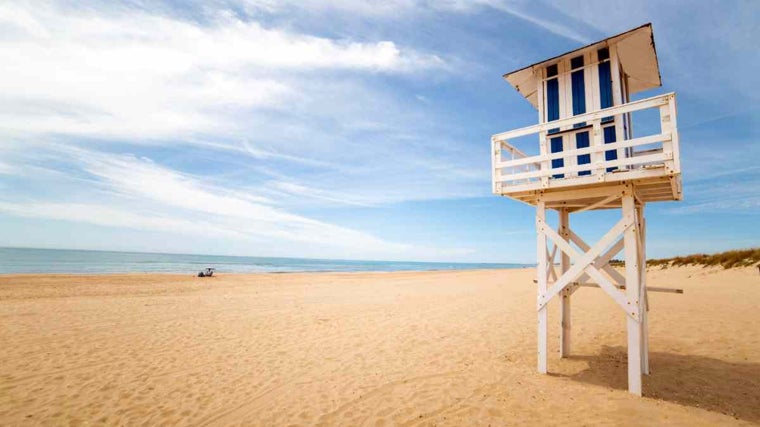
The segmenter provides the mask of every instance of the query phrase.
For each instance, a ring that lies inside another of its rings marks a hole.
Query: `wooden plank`
[[[632,170],[610,173],[606,173],[600,176],[590,176],[574,177],[570,179],[552,179],[548,181],[548,186],[541,186],[539,181],[529,181],[531,184],[510,184],[504,179],[503,194],[509,194],[518,192],[535,191],[548,191],[544,194],[552,194],[551,190],[559,190],[564,188],[586,186],[583,190],[588,190],[588,187],[601,185],[605,183],[612,183],[626,181],[630,181],[653,180],[658,179],[667,185],[669,177],[664,169],[636,169]]]
[[[677,114],[676,97],[675,93],[671,93],[669,97],[668,96],[669,101],[668,105],[671,118],[672,145],[673,159],[673,165],[674,163],[673,172],[676,173],[681,173],[680,160],[680,155],[679,136],[677,128]]]
[[[621,184],[602,187],[570,190],[559,191],[547,193],[543,195],[543,199],[548,203],[558,201],[565,201],[579,199],[589,199],[597,197],[607,197],[613,195],[622,196],[625,186]]]
[[[633,225],[633,218],[623,218],[614,226],[595,244],[585,254],[581,255],[573,248],[568,243],[563,241],[555,232],[544,223],[542,229],[546,237],[550,238],[564,251],[569,254],[575,263],[571,268],[556,281],[548,291],[539,297],[538,309],[545,308],[547,303],[571,282],[578,278],[585,270],[602,284],[616,303],[625,309],[626,305],[626,301],[616,290],[601,274],[593,274],[599,271],[591,264],[604,249],[610,245],[614,239],[627,229]],[[634,309],[630,315],[638,316]]]
[[[645,375],[649,375],[649,343],[648,310],[649,312],[648,293],[649,289],[646,284],[646,221],[644,215],[645,204],[641,204],[637,209],[639,224],[638,237],[639,235],[639,257],[640,277],[642,293],[641,297],[642,305],[641,303],[642,354],[641,358],[642,372]],[[683,293],[682,289],[679,293]]]
[[[516,147],[510,144],[506,141],[495,141],[501,148],[506,149],[515,155],[516,155],[522,158],[523,157],[529,157],[528,155]]]
[[[593,175],[598,176],[603,176],[607,170],[601,165],[606,161],[602,149],[604,144],[603,139],[603,132],[600,121],[594,121],[592,136],[592,140],[590,145],[596,148],[592,155],[592,163],[594,166]]]
[[[500,194],[510,197],[516,193],[525,193],[524,196],[532,198],[530,192],[540,192],[548,197],[554,194],[563,194],[568,191],[576,191],[569,189],[584,186],[587,187],[576,190],[582,193],[590,191],[596,186],[596,188],[606,188],[615,183],[619,183],[624,181],[643,182],[641,183],[661,182],[666,185],[670,185],[670,178],[664,169],[636,169],[622,172],[607,173],[601,176],[589,176],[575,177],[571,179],[554,179],[548,181],[548,187],[542,187],[541,182],[536,180],[526,184],[507,184],[505,181]],[[681,200],[675,196],[663,200]]]
[[[546,212],[545,209],[545,202],[539,198],[537,202],[536,211],[537,235],[538,292],[539,296],[545,294],[547,287],[547,259],[546,255],[547,251],[547,241],[544,233]],[[537,359],[537,369],[539,373],[547,374],[547,353],[548,331],[548,308],[544,306],[538,310],[537,335],[538,350]]]
[[[501,181],[509,181],[534,178],[539,178],[552,176],[558,174],[567,174],[589,169],[589,165],[575,165],[549,169],[545,169],[508,175],[503,177]],[[621,167],[627,165],[635,165],[653,162],[663,162],[672,158],[672,153],[666,152],[652,154],[636,157],[620,158],[616,160],[605,161],[602,165],[604,168],[615,167]]]
[[[667,293],[684,294],[684,290],[680,288],[654,287],[646,287],[645,289],[650,292]],[[600,288],[599,283],[589,282],[576,281],[571,283],[571,285],[579,287],[596,288]],[[617,288],[621,290],[626,290],[626,285],[616,285],[616,289]],[[533,284],[537,283],[537,279],[533,279]]]
[[[600,257],[595,264],[596,267],[604,270],[616,283],[618,285],[625,283],[625,279],[619,272],[609,265],[609,261],[619,252],[623,249],[624,245],[623,239],[621,239],[609,248],[605,254]],[[570,237],[572,241],[584,251],[588,251],[590,248],[587,243],[570,229]]]
[[[595,279],[602,289],[604,289],[608,294],[627,314],[635,317],[639,314],[636,311],[630,312],[627,302],[621,293],[617,289],[617,284],[613,283],[599,271],[599,268],[612,269],[608,264],[609,259],[619,250],[614,249],[621,243],[619,242],[603,255],[597,257],[592,264],[587,267],[584,276],[587,275]],[[575,259],[579,254],[575,249],[568,245],[568,249],[571,257]],[[583,249],[588,253],[593,249],[584,244],[587,249]],[[551,232],[546,234],[553,239]],[[583,281],[586,279],[582,276],[579,281]],[[570,230],[573,235],[577,236]],[[560,249],[564,249],[561,245]],[[616,275],[618,273],[613,270]]]
[[[557,250],[557,246],[553,244],[553,248],[550,255],[548,259],[548,263],[547,263],[549,267],[548,274],[549,279],[547,280],[556,280],[557,278],[554,261],[556,254]]]
[[[492,164],[492,194],[499,194],[501,190],[501,169],[495,166],[502,162],[502,151],[497,141],[491,141],[492,152],[491,160]]]
[[[571,91],[569,68],[569,59],[564,58],[557,63],[558,67],[559,97],[559,118],[562,119],[568,118],[572,116]],[[559,128],[566,129],[564,125]]]
[[[640,278],[638,264],[637,227],[634,220],[634,226],[626,229],[624,233],[625,245],[626,294],[631,313],[635,311],[640,305]],[[641,396],[642,392],[642,372],[641,353],[642,334],[641,323],[638,319],[628,316],[627,321],[628,349],[628,387],[630,393]],[[623,218],[635,218],[635,202],[631,191],[623,196]]]
[[[538,123],[542,124],[546,122],[546,107],[545,83],[546,67],[541,67],[534,71],[536,75],[538,83],[538,108],[539,118]],[[539,150],[541,155],[544,156],[549,152],[547,145],[546,134],[546,130],[539,131]],[[536,166],[540,169],[549,167],[548,161],[544,161]],[[548,182],[548,177],[540,180],[539,185],[544,187]]]
[[[668,103],[668,96],[673,92],[641,100],[633,101],[627,104],[619,105],[550,122],[530,126],[510,131],[498,133],[492,136],[492,140],[499,141],[504,141],[541,132],[545,132],[551,129],[559,127],[567,127],[579,123],[588,121],[589,122],[613,115],[617,115],[651,108],[655,108]]]
[[[613,105],[624,105],[623,96],[623,91],[621,81],[622,69],[617,52],[617,44],[613,44],[609,46],[612,86]],[[624,133],[623,114],[616,114],[614,117],[616,142],[623,141],[625,137]],[[617,152],[617,158],[622,159],[627,157],[624,149],[618,147]],[[625,166],[630,167],[624,164],[619,166],[621,169]]]
[[[596,208],[607,204],[611,202],[619,199],[620,197],[619,195],[615,194],[596,202],[581,208],[573,211],[573,213],[577,213],[595,209]]]
[[[571,353],[571,293],[569,289],[565,289],[562,293],[560,339],[560,357],[568,357]],[[559,234],[565,241],[569,241],[569,213],[567,209],[562,209],[559,213]],[[561,255],[560,264],[561,273],[564,274],[570,269],[570,256],[563,251]],[[558,247],[555,244],[555,249]]]
[[[663,133],[616,142],[597,146],[595,145],[583,148],[570,149],[562,152],[554,153],[550,153],[543,155],[533,156],[499,162],[495,164],[495,168],[506,168],[524,165],[539,164],[544,161],[586,154],[596,154],[619,148],[626,148],[669,141],[673,137],[668,131]],[[550,136],[554,137],[555,133]],[[510,144],[502,142],[502,144]]]
[[[625,279],[615,270],[609,264],[609,260],[623,248],[623,239],[621,239],[613,245],[602,255],[595,260],[593,266],[597,269],[603,269],[612,279],[614,283],[609,283],[608,279],[600,274],[595,274],[590,272],[579,277],[578,282],[582,283],[588,280],[589,276],[593,277],[600,283],[599,286],[605,290],[621,307],[628,314],[628,309],[626,302],[619,292],[615,292],[613,288],[620,288],[620,284],[624,283]],[[570,239],[583,250],[587,252],[591,249],[581,238],[570,229]]]
[[[590,78],[586,78],[587,100],[591,101],[589,106],[589,110],[594,111],[600,109],[601,105],[599,90],[600,84],[599,86],[598,56],[597,49],[589,50],[589,65],[586,66],[589,72]],[[589,97],[589,93],[592,95]]]
[[[645,289],[651,292],[666,293],[683,294],[685,290],[678,288],[656,287],[646,287]],[[582,287],[599,288],[600,286],[599,284],[591,282],[573,282],[572,284],[576,286]],[[621,285],[623,286],[617,286],[618,289],[625,290],[627,286]]]
[[[570,128],[555,132],[550,135],[553,137],[568,135],[573,135],[577,133],[582,132],[588,131],[593,128],[593,124],[588,124],[584,126]]]
[[[603,275],[597,268],[590,266],[587,270],[588,275],[592,278],[595,279],[602,289],[621,307],[628,317],[638,320],[639,312],[638,308],[629,306],[623,294],[617,288],[608,277]]]

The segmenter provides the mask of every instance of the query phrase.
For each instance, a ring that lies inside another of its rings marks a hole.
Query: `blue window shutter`
[[[613,106],[612,85],[610,63],[609,61],[598,64],[598,69],[599,73],[600,99],[600,106],[602,109],[611,107]],[[602,122],[608,122],[613,120],[613,116],[602,118]]]
[[[551,153],[557,153],[563,151],[563,139],[560,135],[560,137],[550,138],[550,149]],[[552,159],[551,164],[552,168],[560,168],[564,166],[564,159]],[[563,178],[565,174],[556,174],[552,176],[555,178]]]
[[[612,143],[616,142],[616,137],[615,126],[609,126],[604,128],[603,127],[604,137],[604,144]],[[609,150],[605,152],[605,160],[617,160],[617,150]],[[618,167],[610,167],[612,168],[607,168],[607,172],[615,171]]]
[[[553,121],[559,119],[559,87],[557,79],[552,79],[547,81],[547,92],[546,96],[547,100],[547,121]]]
[[[586,112],[585,83],[584,71],[581,69],[571,73],[571,83],[573,115],[582,114]],[[590,146],[589,132],[580,132],[575,135],[576,144],[576,148],[586,148]],[[579,56],[571,59],[571,68],[575,69],[583,66],[583,56]],[[577,164],[581,165],[590,163],[590,155],[577,155]],[[590,170],[578,171],[578,176],[590,175]],[[586,122],[575,124],[574,127],[584,127]]]
[[[547,103],[547,122],[554,121],[559,119],[559,88],[558,79],[555,78],[547,81],[547,91],[546,95]],[[550,138],[550,149],[551,153],[561,152],[563,150],[562,141],[562,137]],[[551,168],[559,168],[564,166],[564,159],[554,159],[551,163]],[[552,129],[547,132],[550,133],[558,132],[560,129]],[[552,176],[555,178],[561,178],[565,175],[559,174]]]
[[[585,87],[584,74],[583,70],[573,72],[571,75],[572,93],[572,99],[573,115],[582,114],[586,112]]]
[[[576,134],[576,148],[586,148],[590,146],[589,132],[580,132]],[[591,158],[590,154],[586,154],[577,156],[577,162],[579,165],[591,163]],[[592,174],[590,170],[583,170],[578,172],[578,176],[588,175]]]

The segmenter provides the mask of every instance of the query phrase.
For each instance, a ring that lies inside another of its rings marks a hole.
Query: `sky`
[[[497,0],[391,1],[242,0],[183,2],[137,1],[0,2],[0,232],[0,246],[318,258],[535,263],[534,208],[490,193],[490,135],[537,123],[537,111],[501,78],[502,74],[647,23],[653,24],[663,87],[635,95],[637,99],[675,91],[678,97],[678,119],[685,200],[647,205],[648,256],[657,257],[758,246],[760,242],[760,172],[758,86],[759,1],[501,1]],[[600,237],[618,220],[619,210],[571,215],[572,227],[588,241]]]

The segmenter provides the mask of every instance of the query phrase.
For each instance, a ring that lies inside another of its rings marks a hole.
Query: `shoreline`
[[[496,268],[517,268],[532,264],[514,263],[415,261],[361,260],[250,256],[205,255],[162,253],[104,251],[59,249],[11,248],[0,248],[0,274],[109,274],[132,273],[157,273],[194,274],[205,267],[216,267],[218,272],[239,273],[340,272],[389,271],[427,271]]]
[[[535,270],[536,266],[519,267],[443,269],[409,270],[360,270],[354,271],[332,270],[267,271],[257,272],[222,272],[216,271],[213,277],[200,279],[214,279],[220,277],[237,277],[271,275],[289,275],[308,274],[323,275],[327,274],[336,275],[402,274],[403,273],[416,274],[450,272],[450,273],[463,272],[490,272]],[[174,277],[197,277],[197,272],[193,273],[155,271],[146,271],[144,272],[97,272],[93,273],[79,272],[45,272],[23,273],[0,273],[0,278],[23,277],[94,277],[101,276],[105,277],[124,276],[130,276],[143,277],[152,275]],[[746,266],[726,268],[718,265],[688,265],[666,266],[656,265],[647,267],[647,273],[663,271],[696,270],[714,273],[735,270],[759,272],[756,266]]]
[[[449,272],[453,273],[460,272],[466,272],[528,270],[534,270],[535,266],[531,267],[516,267],[494,268],[468,269],[448,269],[426,270],[371,270],[351,271],[331,270],[287,271],[243,272],[216,272],[211,279],[223,276],[226,277],[239,277],[261,275],[304,274],[313,274],[317,275],[326,274],[333,274],[338,275],[345,274],[350,275],[381,274],[397,274],[406,273],[415,274]],[[15,277],[26,277],[30,276],[41,277],[47,276],[56,277],[85,277],[102,276],[106,277],[121,276],[134,276],[143,277],[149,275],[187,277],[196,277],[197,273],[159,272],[129,272],[87,273],[56,273],[40,272],[38,273],[0,273],[0,278]]]

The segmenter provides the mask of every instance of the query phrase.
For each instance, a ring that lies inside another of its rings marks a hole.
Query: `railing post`
[[[627,184],[622,199],[622,213],[624,218],[633,224],[624,231],[625,270],[627,302],[631,311],[641,313],[640,288],[641,284],[640,278],[638,242],[639,225],[636,214],[633,185]],[[630,393],[640,396],[642,395],[642,372],[641,351],[642,339],[641,316],[637,319],[631,316],[627,316],[628,354],[628,388]]]
[[[549,170],[549,162],[546,158],[549,152],[547,140],[547,132],[540,132],[539,136],[540,142],[540,152],[541,160],[539,164],[539,170],[543,172]],[[542,188],[548,188],[549,175],[540,177]]]
[[[499,162],[501,158],[501,142],[496,140],[492,137],[491,143],[492,147],[492,154],[491,158],[492,162],[492,190],[493,194],[501,194],[501,171],[496,166]]]
[[[676,97],[675,93],[671,93],[668,97],[668,101],[669,113],[671,118],[670,122],[671,132],[671,148],[673,155],[673,160],[672,160],[674,172],[679,173],[680,171],[680,167],[679,138],[677,126],[677,114]]]
[[[561,317],[560,340],[560,357],[569,357],[571,350],[571,298],[572,290],[569,286],[561,292],[561,304],[560,309]],[[569,225],[569,212],[567,208],[563,208],[559,210],[559,234],[565,241],[570,242]],[[560,266],[562,275],[565,274],[571,266],[569,254],[561,250]],[[550,258],[549,262],[554,262]]]
[[[662,146],[663,153],[668,154],[668,153],[672,154],[673,150],[672,137],[673,131],[669,106],[667,104],[659,107],[661,131],[662,134],[670,134],[671,136],[670,140],[663,141]],[[669,172],[672,172],[674,168],[673,160],[672,159],[664,161]]]
[[[609,49],[610,53],[611,65],[612,87],[613,105],[615,107],[623,106],[622,86],[620,80],[620,64],[617,52],[617,45],[613,44]],[[623,115],[619,113],[614,115],[614,122],[616,139],[614,140],[618,142],[625,140],[624,130]],[[626,158],[626,150],[621,148],[617,150],[617,158],[622,159]],[[626,165],[620,165],[617,170],[623,170],[629,167]]]
[[[536,209],[537,255],[537,270],[538,294],[539,300],[547,291],[547,265],[548,261],[547,252],[547,240],[544,228],[546,227],[546,216],[545,203],[541,195],[537,199]],[[544,374],[547,373],[547,351],[548,329],[548,307],[545,305],[538,309],[537,330],[537,341],[538,345],[537,360],[537,371]]]
[[[603,150],[593,152],[592,161],[594,170],[594,174],[598,176],[599,180],[601,180],[605,172],[603,165],[605,159]],[[604,146],[601,125],[601,119],[593,120],[592,139],[592,146],[598,148]]]

